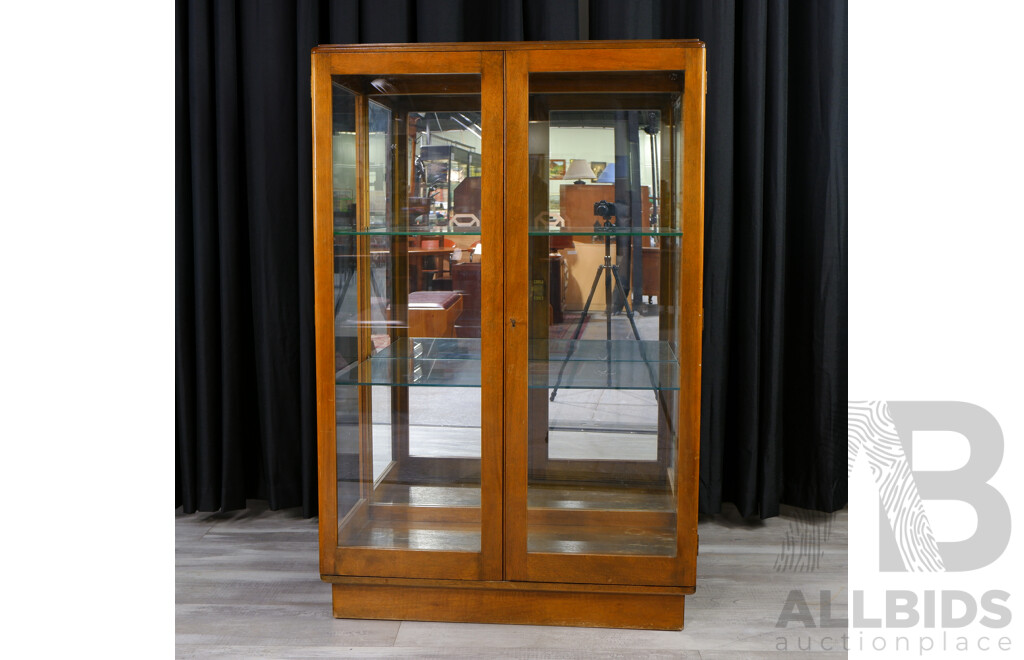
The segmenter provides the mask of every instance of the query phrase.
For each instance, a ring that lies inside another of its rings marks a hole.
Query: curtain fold
[[[179,0],[176,5],[176,495],[176,504],[187,512],[243,508],[247,498],[268,500],[271,508],[301,506],[306,516],[316,514],[316,458],[312,260],[312,197],[309,50],[319,43],[568,40],[579,38],[580,6],[578,0],[514,0],[482,3],[472,0],[261,0],[211,3]],[[775,516],[781,503],[830,512],[846,505],[846,83],[846,3],[635,0],[629,3],[590,0],[586,14],[591,39],[698,38],[706,41],[709,73],[705,201],[705,292],[700,511],[717,512],[724,502],[734,502],[744,515]]]

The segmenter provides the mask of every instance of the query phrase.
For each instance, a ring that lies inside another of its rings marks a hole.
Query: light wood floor
[[[331,586],[318,580],[316,519],[303,519],[296,509],[270,512],[263,503],[253,501],[247,510],[222,514],[176,514],[176,649],[178,657],[297,658],[311,657],[422,658],[686,658],[708,660],[781,658],[794,652],[799,658],[843,657],[842,629],[806,629],[798,623],[783,629],[774,627],[791,590],[800,590],[817,622],[821,591],[830,591],[833,619],[847,617],[847,511],[832,516],[787,508],[782,516],[762,521],[743,521],[735,511],[701,520],[697,593],[687,597],[685,630],[677,632],[414,622],[338,620],[331,618]],[[786,643],[789,654],[777,650]]]

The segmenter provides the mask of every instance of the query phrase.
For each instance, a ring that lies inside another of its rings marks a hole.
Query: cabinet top
[[[321,45],[312,49],[312,53],[349,52],[358,51],[464,51],[579,49],[668,48],[705,48],[705,43],[697,39],[660,39],[656,40],[527,41],[507,42],[461,42],[439,43],[394,43]]]

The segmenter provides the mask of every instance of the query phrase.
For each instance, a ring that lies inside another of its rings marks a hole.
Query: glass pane
[[[426,75],[418,76],[333,76],[334,264],[339,538],[341,546],[480,552],[481,351],[480,347],[481,203],[481,136],[480,81],[478,75]]]
[[[536,74],[530,76],[530,280],[528,552],[654,555],[671,556],[676,552],[675,461],[679,387],[678,336],[678,301],[681,236],[678,199],[679,187],[681,73],[577,74],[570,90],[561,76]]]

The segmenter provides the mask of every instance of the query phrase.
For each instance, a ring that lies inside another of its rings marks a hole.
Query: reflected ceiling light
[[[389,94],[394,93],[397,89],[391,82],[384,78],[376,78],[370,82],[370,85],[383,94]]]
[[[451,119],[456,123],[474,135],[479,139],[482,139],[481,133],[470,124],[463,121],[460,117],[464,117],[467,121],[469,120],[465,116],[460,114],[459,116],[451,116]]]

